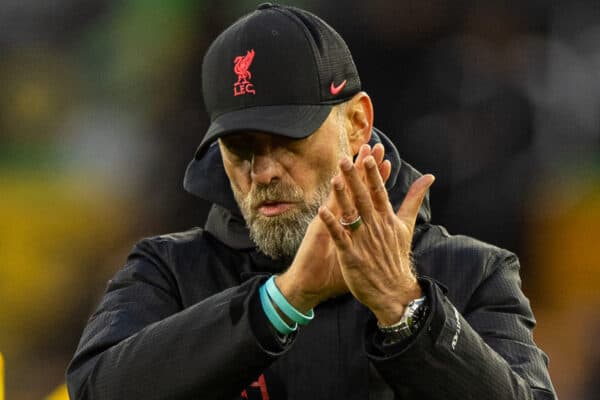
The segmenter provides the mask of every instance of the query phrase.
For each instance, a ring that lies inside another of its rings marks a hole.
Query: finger
[[[417,215],[427,191],[436,178],[430,174],[426,174],[418,179],[410,186],[409,190],[398,211],[397,216],[404,221],[410,227],[411,231],[414,227]]]
[[[391,174],[391,162],[388,160],[384,160],[379,166],[379,171],[381,176],[384,183],[388,183],[387,182]]]
[[[320,206],[318,213],[319,217],[325,225],[337,248],[342,251],[349,249],[351,245],[349,236],[345,230],[341,225],[332,212],[325,206]]]
[[[388,194],[376,163],[374,157],[370,156],[365,159],[364,162],[369,190],[373,204],[375,209],[381,212],[388,211],[393,211],[389,201]]]
[[[349,158],[345,157],[340,162],[340,168],[345,181],[350,190],[352,198],[360,216],[367,221],[371,219],[371,215],[373,210],[373,204],[369,193],[363,181],[360,177],[356,168],[351,162]]]
[[[335,191],[333,186],[333,182],[335,178],[336,177],[340,177],[341,175],[339,174],[332,178],[330,182],[332,183],[332,188],[329,193],[324,203],[324,205],[335,212],[339,212],[339,206],[336,201],[335,196]]]
[[[362,172],[362,164],[364,160],[364,158],[368,156],[371,152],[371,148],[368,144],[364,144],[359,148],[359,152],[355,158],[354,165],[357,166]]]
[[[338,175],[332,179],[332,182],[334,197],[337,204],[341,213],[341,217],[343,221],[350,222],[355,220],[358,216],[358,211],[354,206],[347,192],[344,180],[341,176]]]
[[[384,146],[380,143],[376,143],[373,147],[371,151],[371,155],[374,157],[375,161],[378,166],[384,161],[384,157],[385,151]]]
[[[389,160],[384,160],[385,150],[383,144],[377,142],[373,147],[371,154],[374,158],[379,169],[382,178],[384,183],[386,182],[391,174],[391,164]]]
[[[371,148],[368,144],[364,144],[359,148],[359,152],[356,156],[355,165],[358,164],[362,165],[365,157],[371,153]],[[335,213],[339,213],[339,207],[335,199],[334,193],[333,189],[329,194],[327,198],[324,203],[327,207]]]

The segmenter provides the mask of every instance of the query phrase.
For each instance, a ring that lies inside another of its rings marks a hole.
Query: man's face
[[[219,142],[223,158],[225,170],[229,178],[234,195],[249,228],[251,237],[262,252],[274,258],[293,258],[312,219],[316,216],[319,206],[324,202],[330,191],[330,180],[337,172],[338,160],[345,154],[349,154],[349,147],[344,128],[338,113],[334,110],[320,128],[305,139],[292,139],[260,132],[246,132],[221,138]]]

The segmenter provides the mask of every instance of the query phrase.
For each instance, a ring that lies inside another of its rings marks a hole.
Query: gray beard
[[[245,198],[232,184],[233,193],[248,227],[250,232],[250,237],[260,251],[274,259],[293,260],[301,244],[310,223],[317,216],[319,207],[325,202],[331,189],[331,179],[338,173],[337,168],[322,175],[323,179],[317,188],[312,199],[304,202],[304,194],[301,188],[279,182],[271,184],[258,186],[251,190]],[[294,208],[276,216],[266,217],[260,214],[256,209],[261,202],[268,200],[285,200],[298,202]],[[338,114],[340,128],[337,143],[339,147],[339,157],[351,155],[345,132],[342,114]]]
[[[303,239],[309,224],[317,215],[320,205],[324,203],[330,190],[330,178],[326,178],[317,189],[314,196],[309,202],[303,201],[303,194],[301,189],[292,186],[279,183],[256,187],[244,200],[241,195],[235,188],[233,191],[243,216],[249,228],[251,238],[260,251],[274,259],[293,259]],[[266,200],[276,200],[283,199],[290,201],[300,201],[293,209],[288,210],[277,216],[267,217],[256,211],[256,205]]]

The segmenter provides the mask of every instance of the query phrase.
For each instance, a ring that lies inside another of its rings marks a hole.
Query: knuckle
[[[356,197],[356,202],[360,205],[364,206],[369,205],[371,200],[370,199],[367,195],[361,194]]]
[[[342,219],[345,221],[351,221],[357,218],[357,216],[358,212],[355,210],[351,211],[347,211],[342,213]]]
[[[334,237],[334,240],[338,249],[343,250],[341,251],[346,251],[349,247],[345,240],[344,239],[341,235],[341,234],[336,237]]]
[[[380,194],[386,191],[385,187],[383,184],[377,183],[379,184],[371,185],[370,186],[370,191],[376,194]]]

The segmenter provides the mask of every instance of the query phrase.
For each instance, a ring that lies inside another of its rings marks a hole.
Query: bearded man
[[[203,63],[203,95],[212,122],[186,172],[184,188],[214,203],[204,227],[142,240],[135,247],[125,265],[110,282],[101,303],[88,322],[66,377],[72,399],[512,399],[555,399],[544,353],[533,343],[534,316],[520,286],[518,258],[512,253],[464,236],[451,236],[444,228],[431,224],[427,191],[435,177],[421,174],[401,159],[391,141],[373,126],[373,103],[363,90],[349,49],[337,32],[314,14],[293,7],[265,4],[232,24],[210,46]]]

